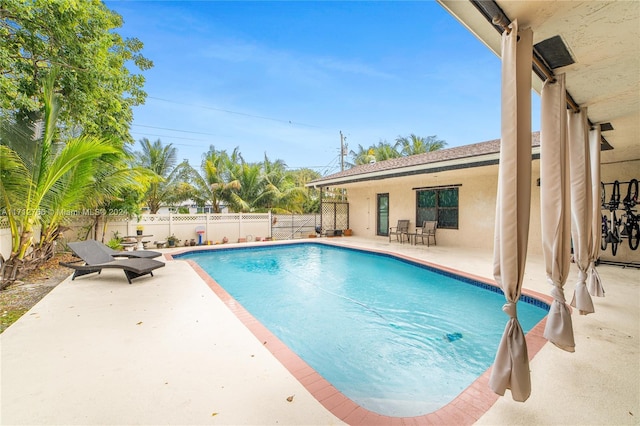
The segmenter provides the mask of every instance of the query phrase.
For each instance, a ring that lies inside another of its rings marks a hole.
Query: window
[[[458,229],[458,187],[452,188],[444,188],[424,190],[418,190],[416,193],[416,224],[419,225],[424,221],[437,221],[439,228]]]

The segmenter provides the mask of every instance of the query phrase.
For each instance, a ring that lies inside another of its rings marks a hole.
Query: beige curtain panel
[[[544,83],[541,94],[541,122],[540,141],[541,145],[540,168],[540,184],[542,245],[548,283],[552,285],[551,294],[554,299],[550,307],[544,332],[544,337],[560,348],[569,352],[575,352],[575,343],[570,308],[565,299],[564,286],[570,271],[571,241],[570,189],[567,130],[565,74],[557,75],[555,82],[548,80]]]
[[[589,133],[589,144],[591,172],[592,208],[592,219],[591,230],[592,236],[591,245],[589,253],[589,267],[587,281],[587,287],[590,294],[596,297],[604,297],[605,293],[600,277],[596,268],[595,263],[599,257],[600,241],[602,230],[602,219],[600,199],[600,193],[601,189],[600,182],[600,164],[601,142],[601,135],[600,126],[596,125]]]
[[[531,388],[528,353],[524,334],[518,320],[516,306],[521,294],[522,280],[525,266],[530,214],[531,182],[531,80],[532,58],[532,33],[530,29],[518,31],[517,20],[510,24],[511,32],[503,31],[502,38],[501,148],[500,155],[494,245],[494,277],[504,292],[507,302],[502,308],[509,318],[498,348],[489,381],[490,389],[502,396],[510,388],[513,400],[524,401],[530,396]]]
[[[571,189],[572,233],[574,261],[578,268],[578,279],[571,305],[577,309],[582,316],[594,312],[594,306],[586,284],[588,270],[590,262],[590,252],[592,244],[592,209],[591,166],[589,152],[588,125],[587,118],[587,107],[582,107],[578,112],[566,111],[567,116]]]

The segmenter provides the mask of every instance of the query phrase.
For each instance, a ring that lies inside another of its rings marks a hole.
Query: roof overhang
[[[323,179],[306,185],[310,187],[320,187],[343,186],[359,182],[367,181],[371,181],[422,174],[440,173],[444,171],[465,169],[495,165],[499,163],[500,152],[495,152],[471,157],[459,158],[424,164],[418,164],[406,167],[360,173],[349,176],[339,176],[332,178]],[[532,158],[537,160],[540,156],[540,146],[534,146],[532,149]]]
[[[535,45],[558,36],[566,46],[575,63],[551,69],[554,74],[565,73],[567,91],[579,107],[588,107],[588,117],[593,124],[609,123],[612,130],[603,130],[603,136],[614,149],[602,152],[602,163],[613,163],[640,159],[640,49],[640,1],[601,1],[585,0],[563,1],[445,0],[437,0],[443,7],[492,51],[499,57],[501,48],[500,25],[494,25],[491,15],[500,10],[508,21],[518,20],[520,28],[532,28]],[[534,76],[532,80],[533,89],[540,94],[544,77],[532,70]]]

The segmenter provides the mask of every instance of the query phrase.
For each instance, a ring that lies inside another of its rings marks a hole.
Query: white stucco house
[[[462,247],[493,249],[500,139],[479,143],[362,165],[312,181],[308,185],[323,189],[332,187],[346,189],[348,204],[348,224],[355,235],[373,238],[387,239],[389,227],[396,226],[398,220],[410,219],[410,233],[425,220],[438,220],[437,244],[451,248]],[[540,133],[535,131],[532,135],[532,193],[528,252],[542,254],[540,211]],[[614,150],[606,150],[602,152],[601,178],[603,182],[621,181],[625,182],[638,177],[638,160],[610,164],[606,161]],[[624,241],[614,258],[609,250],[601,254],[601,259],[606,259],[627,262],[640,260],[640,251],[632,251]],[[622,192],[626,191],[626,186],[622,184]]]

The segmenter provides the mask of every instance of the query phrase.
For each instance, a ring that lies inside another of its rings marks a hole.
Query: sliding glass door
[[[376,234],[380,236],[388,236],[389,226],[389,193],[383,194],[377,194],[377,230]]]

